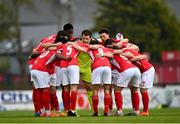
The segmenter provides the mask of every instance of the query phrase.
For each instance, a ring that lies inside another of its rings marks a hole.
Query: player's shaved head
[[[66,31],[70,29],[73,29],[73,25],[69,23],[68,23],[63,26],[63,30]]]

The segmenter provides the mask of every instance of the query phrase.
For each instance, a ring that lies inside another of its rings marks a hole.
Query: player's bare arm
[[[55,43],[46,43],[42,44],[42,47],[46,49],[50,47],[55,47],[62,44],[61,42],[57,43],[53,44]]]
[[[59,50],[56,54],[56,58],[69,61],[73,58],[70,57],[64,57]]]
[[[123,39],[119,42],[115,44],[121,48],[122,44],[122,43],[126,42],[129,43],[129,39],[125,38]]]
[[[122,54],[122,50],[113,50],[113,54]]]
[[[122,42],[129,42],[129,39],[127,38],[125,38],[120,41]]]
[[[130,43],[128,43],[125,49],[124,47],[122,50],[129,49],[133,49],[139,51],[139,47],[137,45]]]
[[[137,55],[139,56],[135,56],[129,60],[133,61],[137,61],[145,59],[147,59],[147,56],[145,55]]]
[[[128,58],[129,59],[133,58],[134,57],[135,57],[132,53],[128,52],[124,52],[126,53],[122,53],[120,54]]]
[[[104,53],[100,53],[96,55],[97,58],[102,57],[113,58],[113,54],[111,52],[108,52]]]
[[[87,50],[84,48],[78,45],[77,46],[77,42],[73,43],[75,42],[69,42],[66,44],[71,45],[77,50],[80,51],[87,53]]]
[[[95,45],[89,45],[89,49],[98,49],[102,47],[103,46],[97,44]]]

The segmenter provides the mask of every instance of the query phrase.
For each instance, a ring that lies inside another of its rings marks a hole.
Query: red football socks
[[[71,92],[67,91],[62,90],[62,96],[64,108],[64,111],[68,111],[70,106],[70,93]]]
[[[50,94],[50,100],[51,110],[54,110],[59,111],[59,104],[58,99],[56,93],[52,94]]]
[[[149,104],[149,96],[147,91],[145,91],[141,93],[142,95],[143,106],[143,110],[144,112],[148,112]]]
[[[43,88],[42,91],[42,100],[43,106],[45,109],[46,110],[50,110],[50,93],[49,88]]]
[[[77,95],[77,91],[71,91],[70,102],[70,110],[74,110],[73,111],[76,109],[76,105]]]
[[[38,111],[39,113],[42,107],[42,104],[41,106],[42,102],[42,98],[41,100],[42,94],[40,89],[37,89],[33,88],[32,98],[33,100],[34,107],[36,114]]]
[[[104,113],[108,113],[109,112],[109,108],[111,99],[111,97],[109,93],[105,93],[104,98]]]
[[[99,103],[98,95],[93,95],[92,98],[93,105],[94,113],[98,113],[98,101]]]
[[[123,99],[121,92],[115,92],[115,99],[117,110],[122,110],[122,109],[123,101],[122,103]]]
[[[139,96],[138,92],[135,92],[131,95],[133,95],[132,98],[132,100],[134,107],[133,107],[135,111],[139,111],[139,103],[140,99],[139,101]]]

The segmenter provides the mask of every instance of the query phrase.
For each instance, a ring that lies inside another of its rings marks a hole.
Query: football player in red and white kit
[[[67,100],[67,94],[69,94],[66,90],[65,92],[64,86],[62,84],[62,80],[63,76],[62,78],[63,73],[62,75],[64,68],[65,66],[66,68],[66,62],[63,62],[62,60],[62,63],[60,59],[58,63],[57,61],[57,64],[55,68],[56,72],[55,70],[57,77],[57,84],[61,84],[62,90],[62,98],[64,107],[64,111],[67,112],[68,109],[67,109],[69,105],[69,97]],[[67,23],[63,26],[63,30],[69,35],[69,41],[74,41],[76,39],[73,35],[73,25],[71,23]]]
[[[110,33],[108,29],[104,28],[102,29],[98,32],[99,34],[101,39],[100,40],[100,44],[103,45],[104,45],[105,41],[110,38]],[[113,106],[112,93],[112,87],[110,87],[110,94],[111,98],[110,102],[110,106],[109,107],[111,112],[113,110]]]
[[[142,74],[141,78],[142,82],[140,84],[140,90],[142,95],[143,107],[143,112],[140,113],[140,115],[144,116],[148,116],[149,114],[149,100],[148,89],[153,87],[153,83],[155,71],[154,67],[152,65],[147,59],[146,55],[142,54],[136,50],[132,49],[125,49],[124,51],[125,53],[129,53],[130,54],[129,57],[131,58],[129,58],[133,63],[135,65],[139,68]]]
[[[38,45],[34,48],[32,53],[29,57],[28,63],[30,71],[32,66],[32,65],[37,57],[38,56],[43,52],[46,51],[44,50],[50,46],[53,46],[49,44],[53,44],[56,37],[56,35],[54,34],[52,35],[51,35],[48,37],[43,38]]]
[[[29,66],[30,71],[32,67],[32,65],[38,56],[43,52],[49,47],[51,46],[55,46],[55,44],[53,44],[54,41],[56,37],[56,34],[52,34],[54,35],[51,35],[48,37],[43,38],[38,45],[34,48],[32,53],[29,58],[28,62]],[[38,112],[41,105],[40,101],[39,103],[40,99],[39,101],[40,97],[39,98],[40,94],[40,93],[37,89],[33,88],[33,92],[32,96],[35,110],[35,112],[34,116],[39,116],[39,113]],[[32,82],[32,78],[31,76],[31,80]],[[51,79],[53,79],[52,77]]]
[[[88,45],[89,44],[82,43],[78,42],[80,43],[67,42],[69,43],[64,44],[62,48],[62,55],[65,56],[69,56],[73,59],[72,60],[67,62],[61,61],[61,65],[62,77],[62,84],[64,88],[64,94],[66,94],[66,99],[64,99],[64,104],[68,112],[67,111],[68,116],[78,116],[76,112],[76,108],[77,90],[79,85],[79,81],[80,77],[79,72],[78,58],[79,51],[87,52],[89,48]]]
[[[103,46],[99,47],[101,48],[95,49],[91,49],[91,55],[93,62],[92,66],[93,70],[92,75],[92,80],[93,94],[92,98],[93,106],[94,111],[93,116],[98,116],[98,101],[99,103],[98,93],[100,86],[103,85],[104,91],[104,116],[108,116],[109,114],[109,109],[111,98],[110,94],[111,76],[111,66],[108,58],[111,58],[112,56],[112,54]],[[95,44],[99,44],[97,43],[92,43]],[[96,42],[95,40],[94,42]]]
[[[56,60],[56,58],[64,59],[68,61],[69,59],[70,61],[70,57],[64,57],[61,55],[60,54],[58,50],[58,46],[57,49],[55,46],[55,49],[53,49],[45,51],[39,56],[38,57],[33,64],[31,72],[32,78],[34,85],[35,89],[37,89],[41,92],[40,96],[41,94],[42,100],[41,98],[42,105],[45,110],[44,113],[42,110],[41,112],[41,116],[52,116],[51,112],[50,111],[50,105],[49,107],[50,101],[50,96],[49,91],[51,74],[54,73],[55,64]],[[62,40],[61,42],[63,42]]]
[[[55,66],[55,72],[56,73],[52,73],[51,75],[50,88],[50,100],[51,110],[53,110],[56,112],[54,113],[59,112],[61,113],[58,113],[62,116],[65,116],[66,114],[62,112],[60,112],[59,104],[57,96],[57,87],[60,86],[60,82],[57,82],[57,80],[58,80],[62,77],[58,75],[57,74],[57,66]],[[59,44],[65,43],[63,41],[65,41],[64,37],[65,38],[69,40],[70,36],[69,38],[69,34],[68,34],[64,31],[59,31],[57,34],[56,38],[53,45],[52,43],[51,46],[54,46],[52,45],[57,46],[57,44],[60,51],[62,47],[62,45],[59,46]],[[56,64],[60,61],[62,60],[57,60]],[[62,42],[57,43],[55,43],[59,41],[60,41]],[[53,72],[54,72],[54,70],[52,70]]]
[[[131,43],[128,42],[130,41],[126,38],[124,38],[122,34],[118,33],[116,36],[116,38],[110,38],[110,33],[108,29],[104,28],[100,30],[99,33],[101,39],[100,41],[101,45],[104,45],[106,41],[106,40],[111,39],[115,42],[113,43],[117,43],[117,46],[120,48],[129,47],[133,49],[139,49],[138,46],[135,45]],[[111,96],[110,109],[111,111],[110,112],[112,113],[113,106],[112,93],[112,87],[114,86],[111,86],[110,91]]]
[[[39,114],[41,107],[41,101],[40,103],[41,99],[40,101],[41,97],[40,96],[41,92],[38,90],[34,88],[33,87],[32,98],[33,102],[35,111],[34,116],[39,116],[40,112]],[[41,40],[40,44],[36,47],[33,49],[33,53],[29,56],[28,65],[29,63],[29,70],[31,71],[32,66],[37,57],[44,51],[44,48],[40,47],[40,45],[43,40]],[[30,80],[32,83],[32,76],[30,73]]]
[[[133,110],[134,115],[139,115],[139,96],[138,91],[139,85],[141,81],[141,74],[138,68],[134,65],[124,56],[123,57],[123,53],[118,53],[117,50],[111,50],[114,55],[112,60],[110,60],[113,69],[117,71],[113,71],[112,75],[115,80],[113,83],[114,83],[115,87],[114,89],[115,93],[115,98],[117,109],[115,115],[122,116],[123,114],[122,110],[123,98],[121,92],[122,91],[124,87],[128,87],[129,82],[133,83],[132,84],[132,91],[133,99],[132,101],[134,105],[134,112]],[[105,46],[106,46],[110,48],[113,48],[113,40],[109,39],[107,41],[106,39]]]

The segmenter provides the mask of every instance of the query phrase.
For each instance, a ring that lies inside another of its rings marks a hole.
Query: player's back
[[[35,61],[32,67],[32,70],[37,70],[49,72],[49,68],[53,65],[55,64],[53,63],[52,63],[55,59],[55,55],[57,50],[47,50],[49,51],[45,51],[39,56],[38,57]]]
[[[72,60],[68,61],[68,66],[73,65],[78,65],[78,58],[77,58],[79,51],[75,49],[72,45],[68,45],[67,43],[63,45],[62,50],[62,55],[67,57],[68,56],[72,58]]]
[[[145,72],[146,71],[153,66],[152,65],[147,59],[143,59],[141,60],[132,62],[133,64],[137,66],[140,70],[141,72]],[[132,49],[128,49],[123,52],[129,52],[133,54],[134,56],[143,55],[136,50]]]
[[[113,57],[113,60],[111,60],[111,64],[117,65],[115,64],[117,63],[119,67],[119,70],[118,71],[122,72],[126,70],[127,69],[134,67],[136,66],[134,65],[133,65],[131,61],[130,61],[124,56],[117,54],[116,53]]]
[[[106,47],[102,47],[98,49],[93,49],[91,50],[92,54],[93,64],[93,69],[94,69],[98,67],[104,66],[108,66],[111,67],[109,60],[107,57],[96,57],[97,54],[103,54],[110,51],[107,50],[109,49],[104,48]]]
[[[52,34],[54,35],[51,35],[42,39],[41,40],[39,44],[33,49],[33,52],[37,52],[42,53],[46,50],[43,46],[43,44],[48,43],[54,43],[56,36],[56,34]],[[37,58],[33,58],[32,60],[32,58],[28,60],[28,64],[33,64],[36,59]]]

